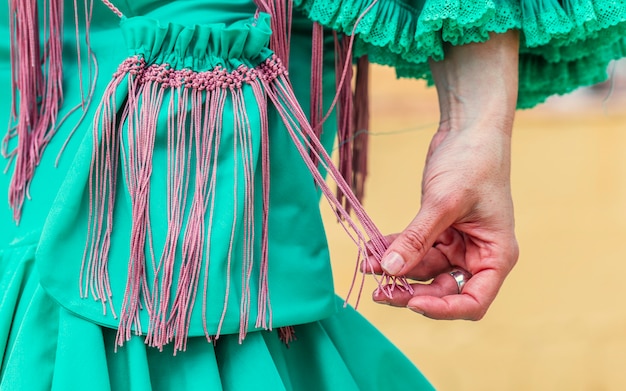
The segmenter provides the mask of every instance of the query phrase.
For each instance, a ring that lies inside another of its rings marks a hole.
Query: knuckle
[[[516,239],[514,237],[510,242],[510,243],[504,254],[506,260],[508,264],[508,268],[507,273],[515,266],[518,261],[520,252],[519,245]]]
[[[518,242],[514,239],[512,244],[511,255],[514,264],[516,263],[519,258],[520,251]]]
[[[452,211],[457,209],[462,202],[462,200],[468,198],[467,191],[458,191],[453,194],[447,194],[439,198],[438,203],[440,208],[444,213]]]
[[[482,310],[476,313],[472,314],[471,314],[468,320],[473,321],[479,321],[483,319],[486,314],[486,310]]]
[[[467,192],[460,189],[452,193],[448,192],[444,193],[434,194],[424,200],[424,204],[428,205],[431,209],[437,212],[437,214],[446,214],[458,209],[461,204],[463,200],[468,198]]]
[[[421,253],[425,252],[426,247],[427,245],[426,240],[426,236],[416,227],[408,227],[403,233],[403,239],[402,244],[408,251]]]

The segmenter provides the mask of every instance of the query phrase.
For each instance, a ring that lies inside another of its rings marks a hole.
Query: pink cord
[[[122,12],[114,5],[108,0],[102,0],[103,3],[114,13],[119,17],[121,18],[124,16]]]

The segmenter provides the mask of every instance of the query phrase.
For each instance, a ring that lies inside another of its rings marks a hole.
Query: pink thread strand
[[[209,254],[210,250],[213,217],[215,209],[215,192],[217,180],[218,156],[221,140],[221,131],[222,127],[221,116],[223,112],[225,103],[226,95],[224,90],[216,90],[210,92],[211,99],[205,109],[205,122],[209,127],[209,131],[214,132],[213,143],[207,143],[208,152],[212,158],[211,170],[209,188],[207,200],[209,213],[208,216],[208,226],[206,238],[209,245]],[[208,307],[208,288],[210,259],[205,260],[203,288],[202,319],[204,332],[208,341],[212,341],[208,328],[207,320],[206,316]],[[215,111],[215,115],[210,113],[211,107]],[[208,164],[210,159],[205,159]]]
[[[51,138],[55,134],[58,112],[63,99],[62,80],[63,0],[47,0],[43,2],[43,24],[44,38],[43,51],[41,51],[38,4],[37,0],[10,0],[9,5],[10,18],[12,89],[13,95],[10,124],[2,143],[2,156],[9,159],[8,165],[15,165],[9,188],[9,201],[15,221],[19,224],[25,199],[30,198],[29,189],[35,170],[41,159],[42,154]],[[17,137],[17,145],[10,151],[10,142]]]
[[[121,18],[124,16],[123,14],[111,1],[107,0],[102,0],[103,3],[116,15],[120,18]]]
[[[261,258],[259,278],[259,295],[257,313],[257,318],[254,327],[271,328],[272,322],[272,315],[269,291],[268,268],[268,259],[269,255],[268,242],[269,224],[268,220],[269,214],[270,165],[269,135],[267,111],[267,98],[258,83],[251,83],[252,88],[260,115],[261,131],[261,146],[262,150],[261,155],[262,177],[262,206],[263,210],[262,217],[261,248]]]

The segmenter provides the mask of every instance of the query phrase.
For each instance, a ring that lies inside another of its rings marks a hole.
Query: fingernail
[[[368,259],[364,259],[361,263],[360,268],[361,272],[366,273],[370,273],[373,271],[373,267],[371,266],[371,262],[369,258]]]
[[[386,256],[385,256],[381,262],[381,266],[386,273],[393,275],[395,275],[401,271],[405,263],[405,262],[401,255],[395,252],[391,252]]]
[[[424,315],[424,311],[421,309],[416,307],[408,306],[407,308],[412,311],[417,313],[421,315]]]
[[[374,300],[375,303],[380,304],[386,305],[390,305],[390,302],[385,300]]]

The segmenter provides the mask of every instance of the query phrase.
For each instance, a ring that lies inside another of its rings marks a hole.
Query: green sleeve
[[[296,5],[313,20],[348,35],[355,35],[355,56],[368,55],[371,62],[395,67],[398,77],[422,78],[431,81],[428,59],[440,60],[444,58],[444,41],[456,45],[486,41],[491,33],[501,33],[513,29],[519,30],[521,35],[518,108],[529,108],[543,101],[550,95],[567,93],[581,86],[594,84],[606,80],[608,62],[626,56],[626,0],[377,0],[295,0]]]

